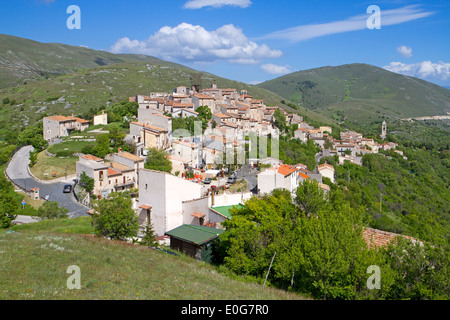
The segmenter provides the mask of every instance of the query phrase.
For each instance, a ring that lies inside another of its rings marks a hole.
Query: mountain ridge
[[[4,34],[0,34],[0,88],[4,88],[26,83],[32,81],[40,80],[75,72],[80,69],[84,69],[120,63],[133,62],[145,62],[158,63],[170,66],[176,66],[180,68],[187,68],[185,66],[162,60],[155,57],[137,54],[115,54],[105,51],[92,49],[87,47],[67,45],[60,43],[42,43],[37,41]]]
[[[266,89],[318,113],[338,120],[346,116],[360,120],[376,119],[383,116],[390,118],[397,119],[413,116],[443,115],[450,111],[450,92],[444,88],[421,79],[394,73],[378,67],[366,64],[355,63],[338,66],[328,66],[295,72],[257,85],[258,87]]]
[[[162,60],[151,56],[127,54],[113,54],[108,52],[56,43],[48,44],[8,35],[0,35],[0,100],[12,101],[0,107],[0,127],[16,130],[33,123],[45,116],[54,114],[79,115],[104,105],[108,101],[113,103],[122,101],[138,94],[148,94],[152,92],[171,92],[173,88],[183,85],[190,87],[194,78],[201,74],[201,84],[205,89],[214,83],[219,87],[239,90],[247,90],[249,94],[259,99],[264,99],[268,105],[279,105],[290,112],[301,111],[305,116],[329,123],[328,119],[302,108],[291,109],[283,102],[283,98],[269,91],[256,86],[224,78],[205,72],[192,69],[186,66]],[[11,85],[1,88],[6,85],[4,79],[9,79]],[[14,63],[10,63],[11,59],[8,55],[14,56]],[[17,70],[11,70],[10,65],[17,66]],[[2,134],[7,134],[8,130],[2,128]],[[67,51],[67,57],[59,57]],[[70,61],[66,66],[65,61]],[[43,50],[42,56],[39,50]]]

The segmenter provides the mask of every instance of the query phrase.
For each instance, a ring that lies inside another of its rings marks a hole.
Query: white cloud
[[[273,64],[263,64],[265,65],[261,65],[261,69],[262,69],[266,72],[272,74],[287,74],[292,72],[292,71],[291,67],[287,65],[285,66],[281,66]]]
[[[261,83],[264,81],[257,80],[253,80],[255,81],[246,82],[251,85],[256,85]]]
[[[167,60],[185,62],[208,63],[219,61],[225,61],[238,64],[257,64],[266,58],[276,58],[281,57],[282,53],[280,50],[273,50],[264,44],[260,45],[248,39],[240,29],[231,24],[223,26],[213,31],[209,31],[198,25],[195,26],[187,23],[182,23],[175,27],[166,26],[162,28],[146,40],[132,40],[127,37],[118,40],[110,49],[112,53],[135,53],[155,56]]]
[[[428,60],[413,64],[406,64],[399,62],[392,62],[387,66],[382,67],[387,70],[405,75],[421,78],[427,80],[442,80],[444,81],[450,79],[450,63],[440,61],[436,63],[432,63],[432,62]]]
[[[253,3],[249,0],[191,0],[186,3],[185,2],[184,8],[187,9],[200,9],[204,7],[208,7],[219,8],[225,6],[235,6],[243,8],[246,8],[252,4]]]
[[[412,57],[412,48],[403,45],[397,48],[398,53],[399,53],[403,56],[408,58]]]
[[[367,21],[370,16],[369,14],[355,16],[344,20],[343,20],[320,24],[303,25],[271,33],[260,38],[261,39],[278,39],[287,40],[293,42],[297,42],[304,41],[318,37],[335,34],[353,31],[362,30],[367,28]],[[381,27],[398,24],[426,17],[432,15],[434,12],[425,12],[416,5],[412,5],[396,9],[388,10],[381,10]]]

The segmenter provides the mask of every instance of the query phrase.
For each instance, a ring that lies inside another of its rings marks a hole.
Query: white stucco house
[[[270,168],[258,174],[258,184],[259,194],[271,193],[274,189],[278,189],[282,188],[294,193],[298,186],[300,179],[296,168],[288,165],[282,165]]]
[[[156,234],[161,237],[166,232],[180,226],[184,223],[183,218],[183,201],[187,201],[202,198],[203,185],[195,183],[172,175],[168,173],[145,169],[139,169],[139,207],[138,212],[141,223],[148,215],[150,218],[150,222],[153,226]]]
[[[335,183],[335,179],[334,174],[335,176],[335,170],[333,166],[327,163],[325,163],[323,164],[318,166],[317,169],[318,173],[319,173],[323,176],[321,177],[326,177],[330,179],[332,183]]]

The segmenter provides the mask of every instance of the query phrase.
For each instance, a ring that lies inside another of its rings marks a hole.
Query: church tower
[[[386,121],[383,121],[382,126],[381,138],[384,139],[386,138],[387,132],[387,126]]]

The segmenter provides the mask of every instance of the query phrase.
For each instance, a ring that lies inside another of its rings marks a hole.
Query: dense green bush
[[[266,195],[261,199],[253,198],[245,203],[245,208],[232,210],[233,219],[223,223],[227,230],[221,235],[217,261],[236,274],[253,277],[262,280],[266,275],[271,261],[275,256],[268,280],[271,285],[281,288],[309,294],[318,299],[450,299],[449,275],[450,259],[448,244],[415,244],[409,240],[394,242],[387,248],[368,248],[362,236],[362,229],[367,223],[363,207],[352,208],[340,190],[332,191],[327,202],[319,192],[312,192],[309,196],[320,204],[312,214],[307,213],[297,200],[293,203],[290,193],[284,190],[276,190],[270,195]],[[372,265],[379,267],[381,277],[380,288],[370,289],[367,284],[370,274],[366,273]],[[307,192],[311,191],[309,187],[299,186]]]

